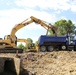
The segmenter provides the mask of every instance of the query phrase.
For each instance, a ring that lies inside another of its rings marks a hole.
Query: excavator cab
[[[35,44],[33,42],[31,45],[32,50],[33,49],[35,49]]]
[[[10,39],[10,35],[5,35],[4,38],[4,40]]]
[[[5,35],[4,37],[4,41],[5,40],[11,39],[10,36],[11,35]],[[15,35],[15,40],[12,42],[11,40],[12,44],[14,42],[17,46],[17,37]]]

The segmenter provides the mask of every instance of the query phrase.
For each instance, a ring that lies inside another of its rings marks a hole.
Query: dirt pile
[[[59,51],[57,52],[45,52],[31,53],[25,53],[21,55],[23,56],[21,56],[24,69],[25,69],[30,73],[32,73],[32,75],[76,75],[76,52],[72,51]]]

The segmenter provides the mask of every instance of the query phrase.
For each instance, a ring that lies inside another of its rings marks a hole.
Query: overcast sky
[[[10,34],[12,29],[15,25],[16,24],[17,24],[30,17],[31,16],[32,16],[36,17],[40,19],[48,22],[54,24],[54,22],[55,22],[61,19],[65,19],[68,20],[68,19],[72,20],[72,21],[76,26],[76,0],[0,0],[0,37],[2,37],[2,39],[5,35]],[[42,27],[39,25],[35,25],[37,24],[33,23],[29,25],[27,26],[26,26],[18,31],[17,30],[16,36],[19,38],[23,38],[27,39],[28,38],[32,38],[35,42],[39,37],[40,35],[44,35],[46,34],[46,30]]]

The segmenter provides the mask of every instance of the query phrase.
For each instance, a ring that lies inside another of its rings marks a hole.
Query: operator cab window
[[[70,36],[70,40],[72,41],[76,40],[75,36]]]

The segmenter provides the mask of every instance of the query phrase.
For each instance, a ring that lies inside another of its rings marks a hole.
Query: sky
[[[12,29],[15,25],[20,23],[28,18],[30,18],[30,16],[33,16],[40,19],[52,24],[53,24],[57,21],[61,19],[71,20],[76,26],[76,0],[0,0],[0,38],[2,38],[6,35],[9,35],[10,34]],[[40,35],[44,35],[46,34],[46,30],[38,24],[32,23],[33,24],[29,24],[29,25],[22,28],[16,32],[16,36],[19,38],[25,38],[23,39],[32,38],[34,42],[37,41],[40,36]]]

